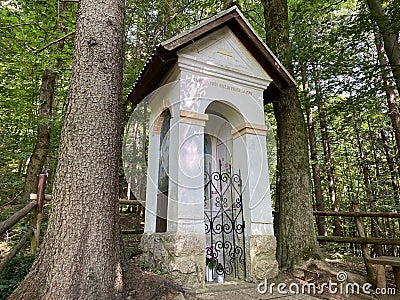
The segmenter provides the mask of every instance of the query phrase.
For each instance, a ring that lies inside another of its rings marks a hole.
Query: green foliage
[[[172,2],[168,0],[154,1],[145,0],[137,1],[128,0],[126,4],[126,35],[125,58],[124,95],[128,94],[142,68],[153,52],[156,46],[164,40],[184,31],[195,25],[199,22],[211,16],[220,11],[224,8],[225,2],[217,0],[194,1],[184,0],[179,0]]]
[[[36,141],[36,130],[38,125],[45,123],[52,125],[54,129],[52,136],[50,166],[54,169],[54,159],[56,155],[58,145],[60,128],[60,120],[67,89],[72,50],[72,37],[65,39],[63,49],[58,49],[56,45],[46,46],[55,40],[74,30],[76,4],[70,3],[62,10],[59,1],[35,1],[2,1],[0,11],[0,47],[2,51],[2,59],[0,63],[0,174],[0,205],[10,202],[21,202],[20,194],[23,188],[26,165]],[[41,102],[39,94],[43,71],[48,68],[54,68],[58,76],[55,100],[56,105],[53,109],[54,118],[40,119],[37,115],[37,109]]]
[[[131,258],[136,257],[142,253],[142,250],[140,246],[141,236],[142,235],[130,234],[128,235],[123,235],[122,238],[123,238],[125,251],[128,257]]]
[[[7,298],[23,279],[27,274],[35,258],[35,255],[20,255],[15,257],[3,271],[0,275],[0,300]]]
[[[72,37],[65,39],[63,48],[57,48],[56,44],[47,46],[52,42],[73,31],[75,26],[75,14],[78,4],[70,3],[65,5],[56,0],[44,1],[13,1],[0,2],[0,47],[2,51],[2,58],[0,62],[0,200],[0,222],[5,220],[14,213],[26,205],[29,200],[21,197],[24,185],[27,164],[36,142],[36,131],[39,124],[47,124],[52,126],[50,153],[48,161],[49,178],[47,194],[51,189],[61,128],[61,121],[63,109],[67,93],[72,51]],[[40,88],[44,69],[53,68],[57,74],[57,83],[53,109],[53,117],[39,118],[37,114],[38,108],[42,101],[40,97]],[[16,286],[26,273],[34,257],[21,256],[13,260],[9,269],[1,274],[0,285],[0,298],[2,299]],[[23,233],[32,226],[33,214],[31,213],[0,238],[0,255],[5,255],[10,248],[17,243]],[[46,224],[46,214],[42,224],[44,230]]]
[[[321,130],[322,122],[326,123],[329,140],[330,152],[334,173],[336,197],[341,211],[352,211],[352,201],[358,201],[362,211],[397,211],[399,206],[398,183],[398,152],[394,140],[394,132],[390,122],[388,105],[382,79],[385,69],[379,66],[377,48],[375,44],[375,28],[363,1],[316,1],[291,0],[289,5],[291,28],[292,55],[303,104],[310,107],[313,114],[317,144],[318,160],[311,162],[320,164],[323,195],[326,210],[332,210],[332,205],[328,190],[329,184],[327,177],[328,161],[323,152],[323,147]],[[339,247],[335,244],[326,244],[324,249],[335,256],[345,256],[347,252],[358,252],[345,245]],[[352,236],[358,235],[352,218],[341,218],[343,235]],[[380,236],[397,236],[396,229],[392,229],[382,220],[378,220]],[[397,1],[384,1],[391,17],[399,7]],[[326,218],[328,235],[333,231],[333,218]],[[365,227],[369,232],[372,223],[370,219],[364,219]],[[385,143],[381,136],[382,131],[387,138]]]

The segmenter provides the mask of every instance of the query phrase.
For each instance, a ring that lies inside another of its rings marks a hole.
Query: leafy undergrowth
[[[19,255],[14,258],[0,274],[0,300],[6,299],[6,297],[15,289],[25,276],[28,272],[34,260],[35,255]]]
[[[181,293],[185,293],[182,287],[172,281],[168,276],[160,275],[165,273],[158,269],[151,269],[146,264],[137,262],[142,267],[141,268],[131,263],[131,270],[127,274],[126,283],[127,299],[173,299]],[[13,259],[0,275],[0,300],[6,299],[24,278],[28,272],[34,260],[35,256],[33,255],[19,255]]]

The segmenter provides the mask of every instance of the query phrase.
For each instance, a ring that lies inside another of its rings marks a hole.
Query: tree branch
[[[19,23],[21,24],[17,24],[1,27],[0,28],[1,29],[7,29],[16,27],[20,26],[33,25],[30,23]]]
[[[169,19],[163,27],[162,25],[162,28],[156,28],[156,32],[155,37],[157,37],[161,32],[165,30],[170,23],[181,13],[195,1],[193,0],[191,0],[185,5],[177,10],[173,15],[169,17]],[[160,25],[159,27],[161,27],[161,24]]]
[[[76,32],[74,31],[71,32],[64,36],[56,40],[51,42],[45,46],[35,51],[34,50],[34,54],[37,54],[41,52],[52,45],[57,43],[74,34]]]

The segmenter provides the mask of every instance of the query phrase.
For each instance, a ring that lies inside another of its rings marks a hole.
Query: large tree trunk
[[[319,257],[319,249],[313,224],[310,168],[308,156],[308,139],[306,126],[296,88],[292,88],[273,103],[278,133],[278,170],[276,208],[279,214],[275,221],[277,233],[277,259],[281,268],[292,269],[302,261],[312,257]],[[290,49],[288,25],[288,9],[286,0],[262,0],[266,25],[267,44],[289,70],[293,70],[290,57]]]
[[[56,73],[51,69],[46,69],[43,74],[40,92],[40,100],[41,102],[38,111],[38,119],[39,123],[37,131],[37,136],[36,143],[28,164],[23,195],[24,199],[28,197],[30,193],[36,193],[38,181],[38,176],[43,170],[43,166],[44,166],[49,153],[51,128],[49,122],[52,116],[52,110],[55,86],[56,82]]]
[[[382,36],[384,43],[384,48],[390,64],[391,68],[396,84],[399,95],[400,93],[400,44],[398,38],[399,33],[391,22],[389,18],[386,14],[383,8],[380,0],[365,0],[369,9],[371,13],[371,17],[376,23]]]
[[[79,3],[70,86],[60,145],[59,157],[53,191],[52,210],[45,238],[39,254],[26,278],[9,299],[121,299],[124,287],[123,275],[126,264],[119,228],[118,199],[118,178],[121,132],[121,111],[124,29],[124,0],[97,1],[81,0]]]

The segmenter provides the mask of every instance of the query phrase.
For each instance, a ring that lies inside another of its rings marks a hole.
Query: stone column
[[[188,232],[195,232],[204,234],[204,170],[203,163],[204,155],[204,127],[208,116],[203,114],[182,110],[180,112],[180,118],[177,118],[171,126],[170,142],[171,146],[170,151],[170,194],[171,210],[168,211],[168,216],[170,220],[175,220],[169,226],[167,231]]]
[[[246,224],[246,242],[247,264],[249,278],[247,279],[254,281],[275,277],[278,273],[278,265],[275,257],[276,249],[276,241],[273,230],[272,206],[271,202],[269,177],[267,156],[266,137],[267,126],[259,124],[242,123],[232,130],[233,139],[233,166],[236,174],[240,168],[243,184],[244,211]]]
[[[146,188],[145,220],[144,233],[154,233],[156,229],[156,214],[157,204],[158,182],[159,153],[160,145],[160,132],[158,128],[154,128],[155,124],[151,124],[150,130],[148,152],[148,157],[151,158],[148,162],[148,174]]]
[[[204,228],[204,169],[203,165],[204,149],[204,129],[205,123],[208,119],[207,115],[184,110],[180,110],[175,114],[179,117],[172,118],[170,126],[169,173],[168,217],[167,232],[163,233],[143,234],[141,246],[144,251],[141,258],[153,267],[158,267],[172,275],[179,283],[186,287],[197,288],[204,286],[205,268],[205,246],[206,242]]]

